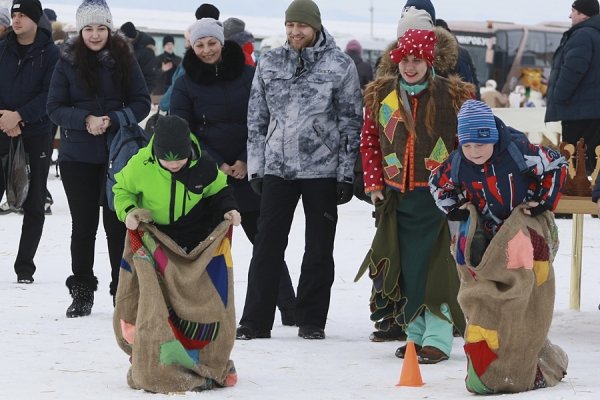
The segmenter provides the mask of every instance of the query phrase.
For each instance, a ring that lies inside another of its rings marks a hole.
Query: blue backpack
[[[127,107],[122,110],[116,112],[120,124],[120,128],[112,138],[109,137],[108,147],[109,151],[109,160],[107,172],[106,187],[106,193],[108,201],[108,207],[115,212],[113,187],[116,182],[115,175],[124,168],[130,158],[134,156],[138,151],[149,143],[150,137],[138,124],[131,109]]]

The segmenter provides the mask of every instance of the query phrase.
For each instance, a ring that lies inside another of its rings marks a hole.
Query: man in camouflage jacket
[[[337,219],[337,205],[348,202],[352,197],[353,168],[357,156],[362,120],[362,103],[361,92],[355,65],[351,58],[338,49],[333,38],[322,26],[318,6],[311,0],[294,0],[286,11],[286,31],[288,40],[284,46],[267,52],[259,60],[252,87],[248,113],[248,175],[254,190],[262,195],[258,233],[249,272],[246,302],[237,335],[239,339],[269,337],[273,323],[279,278],[294,212],[301,196],[306,220],[306,242],[299,283],[295,317],[301,337],[322,339],[329,306],[331,286],[334,278],[333,246]]]

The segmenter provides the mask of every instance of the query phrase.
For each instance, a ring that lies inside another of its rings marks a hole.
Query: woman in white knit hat
[[[228,175],[228,182],[233,188],[242,218],[242,226],[249,240],[253,243],[256,236],[260,205],[260,198],[251,188],[247,178],[247,158],[246,147],[248,131],[247,126],[247,113],[254,68],[246,64],[245,56],[241,47],[233,41],[224,40],[224,28],[220,22],[211,18],[201,18],[190,27],[190,42],[192,47],[186,52],[182,64],[186,74],[175,82],[172,95],[170,112],[188,121],[191,130],[199,140],[201,147],[215,159],[221,170]],[[278,305],[284,325],[295,325],[294,313],[296,300],[294,291],[287,267],[284,265],[279,288]]]
[[[142,73],[126,40],[113,33],[113,19],[105,0],[84,0],[76,11],[76,27],[79,35],[65,44],[51,80],[47,108],[50,119],[62,128],[59,165],[72,219],[71,252],[73,273],[66,282],[73,300],[66,313],[69,318],[90,315],[98,282],[93,270],[95,241],[99,220],[99,209],[102,205],[103,224],[107,238],[112,275],[110,294],[115,296],[126,231],[124,224],[118,220],[115,212],[108,208],[105,190],[106,171],[108,163],[107,143],[120,127],[117,111],[129,108],[137,121],[144,120],[150,109],[150,99]]]

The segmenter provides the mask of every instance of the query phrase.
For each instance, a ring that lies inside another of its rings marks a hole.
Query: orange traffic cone
[[[399,381],[396,386],[403,386],[418,387],[423,385],[423,383],[417,358],[415,347],[413,341],[408,341],[401,372]]]

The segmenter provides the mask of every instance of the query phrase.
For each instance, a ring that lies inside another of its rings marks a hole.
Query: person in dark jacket
[[[198,138],[202,149],[215,159],[221,170],[228,175],[228,183],[234,188],[234,192],[242,217],[242,226],[249,240],[254,243],[257,232],[260,204],[260,197],[254,193],[248,181],[246,162],[247,158],[246,145],[248,133],[247,123],[248,103],[255,69],[245,64],[245,56],[240,46],[234,42],[224,40],[224,31],[221,23],[211,18],[204,18],[195,22],[190,29],[190,42],[193,46],[186,52],[182,64],[186,73],[175,82],[171,99],[171,114],[179,116],[188,121],[191,130]],[[285,265],[280,284],[278,305],[282,313],[282,322],[287,325],[294,325],[293,311],[294,313],[295,296],[288,269]]]
[[[111,33],[113,20],[109,9],[104,0],[84,0],[77,10],[76,21],[78,36],[64,45],[52,78],[47,106],[49,115],[53,122],[62,127],[59,163],[72,220],[71,248],[72,272],[66,283],[74,300],[67,310],[67,317],[78,317],[90,314],[98,281],[93,271],[95,241],[99,219],[99,207],[102,206],[103,225],[106,233],[112,274],[109,293],[114,296],[116,292],[121,258],[123,253],[126,228],[118,219],[115,212],[108,208],[105,190],[106,171],[108,166],[108,142],[119,131],[119,121],[116,111],[129,107],[138,121],[144,120],[150,109],[150,99],[143,76],[128,43],[119,35]]]
[[[157,70],[155,66],[155,56],[154,49],[155,43],[151,36],[143,32],[138,31],[132,22],[126,22],[118,29],[122,32],[133,47],[136,59],[141,69],[149,92],[153,91],[157,75]]]
[[[362,91],[368,83],[373,80],[373,70],[370,64],[366,62],[362,59],[362,47],[358,40],[353,39],[348,42],[345,49],[346,54],[350,56],[354,62],[358,73],[360,84]]]
[[[465,48],[457,43],[458,51],[458,59],[453,69],[447,72],[458,74],[465,82],[469,82],[473,84],[477,90],[475,94],[478,100],[480,100],[479,81],[477,75],[476,69],[469,51]],[[436,19],[434,22],[436,27],[440,27],[451,33],[453,33],[444,19]]]
[[[155,68],[158,73],[154,88],[152,94],[158,96],[163,95],[168,88],[172,83],[172,79],[175,72],[182,59],[174,53],[175,38],[171,35],[165,35],[163,38],[163,53],[155,57]]]
[[[51,124],[48,118],[45,107],[53,69],[60,53],[51,38],[51,32],[38,26],[43,13],[39,0],[15,0],[11,8],[12,30],[0,44],[0,157],[8,154],[10,146],[15,145],[17,137],[21,137],[29,158],[30,178],[28,195],[22,207],[24,216],[19,247],[14,266],[18,283],[33,283],[36,269],[34,259],[41,237],[45,220],[44,205],[46,194],[46,182],[49,170],[51,150]],[[0,198],[5,190],[5,180],[0,177]],[[4,175],[2,166],[0,166],[0,176]]]
[[[561,121],[562,129],[562,141],[575,145],[579,139],[583,138],[587,147],[586,169],[590,174],[595,167],[596,161],[595,149],[600,143],[600,51],[600,20],[598,0],[577,0],[573,3],[570,17],[573,26],[564,33],[560,43],[554,55],[552,68],[547,91],[545,122],[556,121]]]

